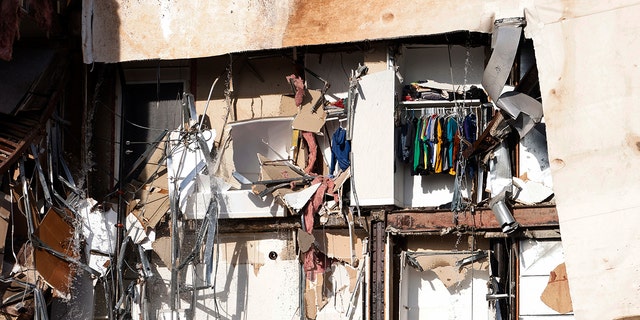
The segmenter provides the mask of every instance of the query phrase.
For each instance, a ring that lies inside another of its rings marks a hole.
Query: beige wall
[[[190,1],[181,1],[138,2],[119,0],[83,0],[83,39],[85,63],[95,62],[114,62],[131,60],[192,58],[221,55],[226,53],[329,43],[335,43],[392,38],[440,33],[461,30],[490,32],[494,16],[518,14],[522,12],[519,1],[488,1],[478,0],[455,2],[408,0],[373,0],[360,2],[333,0],[296,1],[292,0]]]

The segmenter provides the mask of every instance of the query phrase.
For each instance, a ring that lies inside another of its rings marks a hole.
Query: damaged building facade
[[[158,1],[1,1],[2,19],[0,101],[0,236],[4,236],[0,313],[11,319],[594,319],[634,319],[640,316],[636,223],[638,165],[637,113],[631,107],[640,93],[637,87],[638,3],[624,0],[615,4],[544,1],[469,1],[450,4],[376,0],[365,3],[273,1]]]

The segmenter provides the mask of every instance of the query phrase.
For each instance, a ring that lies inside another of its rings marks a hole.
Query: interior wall
[[[318,54],[305,54],[305,66],[316,74],[330,83],[330,87],[327,91],[327,95],[334,100],[341,98],[346,98],[349,87],[349,79],[351,75],[351,71],[357,69],[358,64],[364,64],[364,53],[361,51],[353,52],[333,52]],[[323,82],[318,79],[307,72],[306,75],[307,88],[319,90],[323,88]]]
[[[448,46],[444,45],[407,45],[403,48],[401,57],[398,61],[405,85],[417,81],[428,80],[432,80],[443,83],[456,84],[480,84],[484,73],[485,51],[485,47],[465,47],[457,45]]]
[[[519,306],[519,319],[526,320],[534,320],[542,318],[547,319],[561,319],[563,320],[574,319],[573,313],[561,314],[547,306],[541,299],[541,296],[550,281],[550,273],[560,264],[564,263],[564,255],[561,241],[557,240],[541,240],[528,239],[520,241],[519,247],[519,287],[518,292]]]
[[[468,250],[475,249],[488,250],[490,244],[486,239],[464,235],[459,237],[452,235],[439,237],[410,236],[406,238],[406,243],[403,249],[409,252],[429,253],[433,255],[416,258],[423,267],[431,267],[421,271],[409,263],[401,264],[399,270],[400,274],[399,294],[396,301],[399,305],[399,319],[495,319],[495,311],[486,300],[487,288],[490,272],[488,259],[480,260],[476,263],[461,268],[451,267],[449,274],[442,268],[447,268],[448,263],[457,259],[446,260],[453,256],[462,257],[461,252],[471,255]],[[452,283],[448,276],[457,279]]]
[[[278,232],[239,234],[220,234],[215,247],[214,258],[218,260],[211,278],[214,282],[213,287],[197,291],[196,304],[192,305],[191,296],[188,291],[181,295],[180,308],[184,314],[191,314],[194,319],[293,319],[298,319],[300,315],[300,283],[301,265],[297,259],[292,232],[284,230]],[[149,280],[148,288],[150,304],[152,310],[150,320],[167,318],[168,307],[168,283],[165,279],[171,279],[170,271],[166,266],[156,265],[153,278]],[[200,264],[196,269],[189,268],[181,274],[181,278],[189,286],[204,287],[205,271]]]

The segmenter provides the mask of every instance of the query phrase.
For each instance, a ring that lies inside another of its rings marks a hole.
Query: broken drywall
[[[411,261],[410,264],[422,271],[431,271],[435,273],[446,288],[451,288],[455,285],[459,285],[467,276],[468,270],[488,270],[489,265],[486,254],[481,258],[471,262],[471,266],[462,265],[463,261],[475,256],[482,252],[471,252],[457,253],[454,251],[423,251],[419,252],[405,252]]]
[[[567,278],[566,267],[564,263],[562,263],[552,270],[550,274],[548,283],[540,298],[547,306],[561,314],[567,313],[573,311],[570,292],[569,291],[569,284]]]

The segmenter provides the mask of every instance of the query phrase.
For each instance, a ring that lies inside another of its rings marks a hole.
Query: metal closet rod
[[[468,106],[461,105],[459,106],[429,106],[417,107],[419,106],[411,107],[405,107],[404,110],[410,110],[408,111],[417,110],[434,109],[445,110],[462,108],[465,109],[476,109],[487,108],[491,106],[480,105]]]

